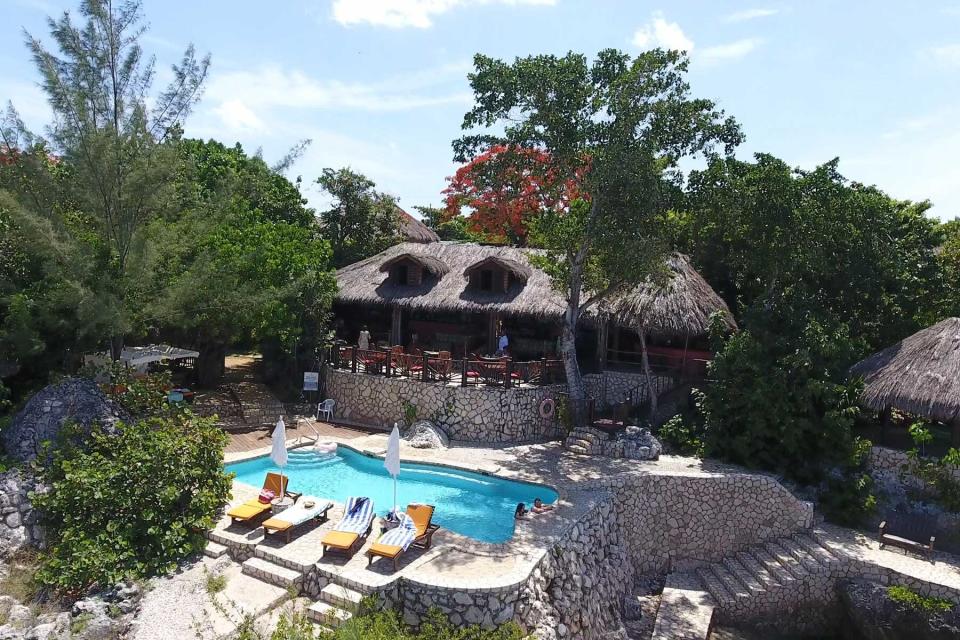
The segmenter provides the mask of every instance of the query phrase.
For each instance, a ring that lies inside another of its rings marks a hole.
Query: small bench
[[[887,519],[880,523],[879,528],[880,548],[887,544],[908,550],[921,552],[929,558],[932,553],[935,541],[936,522],[933,518],[922,515],[909,515],[894,512],[888,515]]]

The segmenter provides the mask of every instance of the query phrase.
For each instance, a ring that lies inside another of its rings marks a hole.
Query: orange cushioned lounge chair
[[[227,513],[231,518],[233,522],[248,522],[271,510],[271,503],[261,503],[258,498],[253,498],[231,509]],[[301,494],[287,491],[288,477],[274,472],[268,472],[264,481],[263,489],[272,491],[277,496],[287,496],[296,500]]]
[[[406,515],[412,520],[415,527],[414,538],[411,545],[425,549],[429,549],[432,543],[432,536],[440,527],[431,522],[435,509],[435,505],[417,504],[409,504],[406,510]],[[386,544],[381,543],[382,535],[370,548],[367,552],[368,558],[368,567],[376,556],[391,559],[396,571],[398,560],[405,549],[401,546]]]

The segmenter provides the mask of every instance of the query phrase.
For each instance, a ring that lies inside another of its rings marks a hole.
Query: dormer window
[[[439,280],[448,270],[447,266],[441,260],[428,256],[424,256],[408,253],[404,253],[384,262],[379,271],[388,273],[387,281],[391,284],[398,286],[420,286],[428,277],[432,276]]]
[[[494,271],[491,269],[484,269],[479,271],[479,290],[490,292],[493,291],[494,275]]]
[[[473,290],[490,293],[506,293],[516,284],[523,286],[531,275],[531,270],[529,266],[514,260],[498,257],[488,257],[468,267],[464,272],[469,281],[469,287]]]

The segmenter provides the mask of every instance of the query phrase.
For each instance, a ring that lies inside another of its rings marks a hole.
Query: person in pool
[[[528,513],[525,503],[522,502],[517,505],[515,512],[515,519],[523,517]]]
[[[550,511],[554,509],[554,505],[548,505],[544,504],[540,498],[536,498],[531,511],[535,514],[545,513]]]

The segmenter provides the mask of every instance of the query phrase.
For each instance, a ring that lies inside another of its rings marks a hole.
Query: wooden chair
[[[879,539],[881,548],[887,544],[899,547],[906,550],[917,551],[931,558],[936,536],[936,522],[934,518],[918,514],[907,514],[892,512],[879,526]]]

